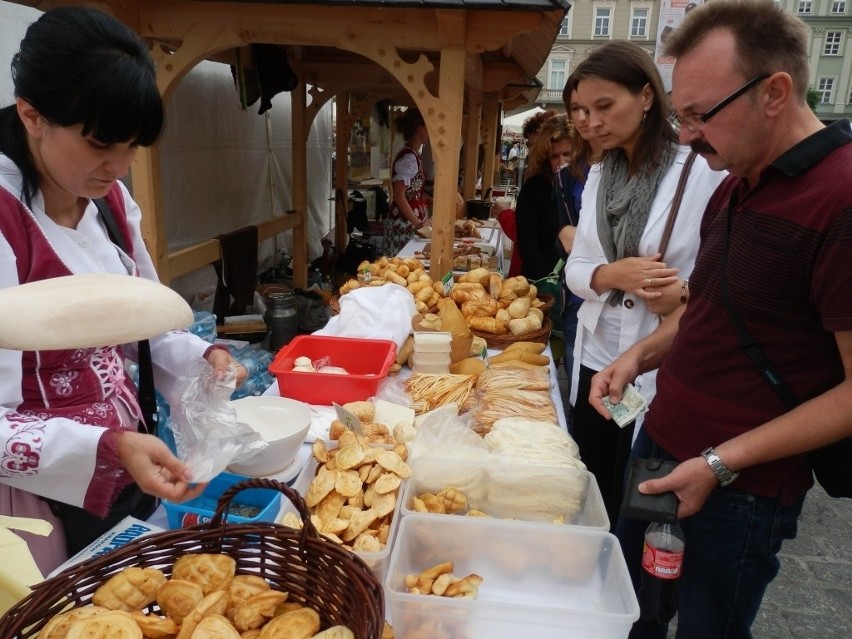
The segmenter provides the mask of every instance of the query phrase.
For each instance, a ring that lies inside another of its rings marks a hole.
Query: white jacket
[[[578,311],[578,325],[575,343],[570,402],[575,405],[580,365],[586,340],[593,338],[602,312],[605,308],[609,290],[598,294],[590,286],[593,273],[600,266],[608,263],[597,233],[597,198],[601,175],[601,164],[591,167],[583,193],[581,213],[573,248],[565,268],[566,282],[571,291],[585,300]],[[667,265],[679,269],[678,276],[686,280],[692,271],[699,244],[700,223],[709,198],[728,173],[712,171],[699,155],[692,166],[676,221],[664,259]],[[657,253],[682,169],[689,151],[688,147],[679,147],[676,159],[661,181],[654,198],[648,220],[640,241],[639,253],[643,256],[651,256]],[[644,301],[627,291],[620,306],[612,310],[620,315],[620,332],[617,352],[610,353],[612,362],[636,342],[651,333],[659,323],[658,316],[647,309]],[[655,370],[638,377],[634,384],[649,404],[655,393]],[[641,415],[636,424],[641,424]]]

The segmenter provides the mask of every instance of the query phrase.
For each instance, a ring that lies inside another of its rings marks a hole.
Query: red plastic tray
[[[328,336],[302,335],[296,337],[279,350],[268,370],[276,377],[280,395],[312,404],[328,405],[368,399],[376,393],[379,384],[387,375],[388,371],[396,356],[396,343],[390,340],[333,337]],[[303,355],[314,361],[327,356],[330,360],[329,365],[346,369],[349,374],[341,374],[293,371],[294,361]]]

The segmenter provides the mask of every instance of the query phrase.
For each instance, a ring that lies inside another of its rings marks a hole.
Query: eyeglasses
[[[684,126],[693,133],[700,131],[708,121],[722,110],[757,84],[771,75],[768,73],[763,73],[750,80],[707,111],[700,114],[693,114],[681,117],[676,112],[672,112],[669,117],[670,122],[677,127]]]

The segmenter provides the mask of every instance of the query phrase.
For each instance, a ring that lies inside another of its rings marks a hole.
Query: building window
[[[797,12],[799,14],[812,14],[812,0],[799,0]]]
[[[816,89],[821,95],[819,102],[821,104],[831,104],[833,100],[833,96],[834,78],[827,77],[818,78],[818,81]]]
[[[593,36],[598,37],[606,37],[610,36],[611,22],[611,8],[595,8],[595,15]]]
[[[826,34],[823,52],[823,55],[828,56],[836,56],[840,55],[841,32],[827,32]]]
[[[832,3],[831,14],[846,14],[846,7],[847,3],[846,0],[834,0]]]
[[[560,37],[566,37],[570,35],[570,25],[569,18],[567,15],[562,21],[557,35]]]
[[[566,60],[555,59],[551,59],[548,80],[548,89],[561,91],[564,87],[566,80]]]
[[[850,92],[848,98],[848,104],[852,105],[852,88],[850,88]]]
[[[631,38],[647,38],[648,30],[648,18],[649,8],[634,8],[631,20],[631,27],[630,34]]]

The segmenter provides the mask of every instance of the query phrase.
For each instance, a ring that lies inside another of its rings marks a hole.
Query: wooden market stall
[[[150,42],[158,68],[158,85],[166,101],[187,72],[205,58],[252,67],[252,43],[275,44],[285,49],[289,65],[301,81],[291,95],[293,202],[289,213],[258,224],[260,240],[293,229],[294,284],[305,287],[307,276],[307,209],[306,141],[314,118],[324,104],[335,98],[337,106],[337,187],[347,192],[346,142],[354,122],[380,100],[402,105],[417,105],[426,120],[435,167],[435,180],[431,269],[434,278],[451,269],[453,229],[461,147],[494,149],[500,110],[532,102],[540,87],[535,77],[548,54],[569,4],[566,0],[242,0],[229,1],[185,0],[12,0],[44,11],[57,5],[82,4],[99,7],[125,22]],[[170,254],[167,247],[158,147],[140,150],[132,171],[134,196],[144,211],[143,234],[164,283],[219,259],[219,244],[214,238]],[[465,198],[473,195],[478,153],[465,153]],[[490,186],[496,153],[484,153],[483,190]],[[346,225],[338,206],[336,245],[345,246]]]

